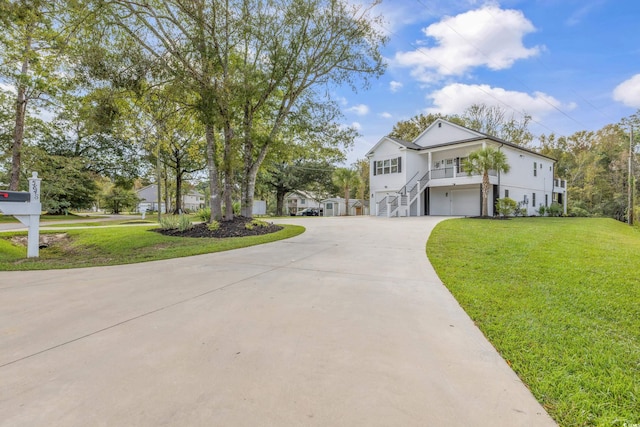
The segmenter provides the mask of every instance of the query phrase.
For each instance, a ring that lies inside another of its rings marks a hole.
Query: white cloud
[[[637,74],[618,85],[613,92],[613,99],[622,103],[627,106],[635,108],[640,108],[640,74]]]
[[[386,112],[383,112],[378,115],[381,117],[387,119],[389,119],[393,117],[390,113]]]
[[[540,118],[555,110],[554,106],[568,110],[575,108],[575,104],[563,104],[558,100],[551,96],[541,92],[535,92],[531,94],[492,87],[488,85],[469,85],[456,83],[448,85],[431,93],[427,97],[432,100],[434,106],[425,110],[427,113],[460,114],[467,108],[473,104],[485,104],[489,106],[498,106],[510,113],[513,109],[515,113],[525,113],[535,118]]]
[[[390,91],[392,92],[396,92],[403,87],[403,84],[400,82],[395,81],[391,81],[389,84]]]
[[[446,17],[422,30],[426,36],[435,40],[435,46],[421,48],[407,52],[397,52],[394,61],[396,65],[411,68],[413,76],[422,81],[431,82],[440,76],[461,75],[474,67],[485,66],[494,70],[510,68],[516,60],[529,58],[539,53],[540,47],[525,48],[522,38],[527,34],[535,31],[535,27],[524,15],[521,11],[508,9],[504,10],[495,5],[486,5],[479,9],[473,10],[451,17]]]
[[[357,131],[360,131],[362,129],[362,125],[358,122],[353,122],[351,125],[351,127]]]
[[[356,115],[363,116],[367,115],[369,112],[369,107],[363,104],[359,104],[354,106],[347,109],[346,111],[355,113]]]

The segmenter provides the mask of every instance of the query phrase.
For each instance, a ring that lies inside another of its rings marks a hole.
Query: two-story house
[[[312,192],[300,190],[296,190],[286,194],[284,199],[286,211],[286,214],[295,216],[300,214],[304,209],[311,208],[321,209],[321,204],[319,198]]]
[[[520,203],[528,215],[535,215],[541,206],[548,206],[554,201],[561,203],[566,214],[566,182],[554,178],[555,160],[507,141],[451,123],[439,118],[413,141],[409,142],[385,136],[366,154],[370,164],[371,214],[381,216],[411,216],[434,215],[477,216],[481,215],[481,192],[482,176],[477,174],[469,175],[464,169],[464,161],[472,151],[489,146],[496,147],[506,155],[511,170],[505,174],[490,170],[489,215],[494,215],[495,200],[502,197],[508,197]]]

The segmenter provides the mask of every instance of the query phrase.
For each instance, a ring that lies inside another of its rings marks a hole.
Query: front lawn
[[[455,219],[442,222],[435,228],[427,244],[427,253],[439,276],[466,311],[560,426],[632,426],[640,424],[640,231],[610,219],[572,218],[516,218],[509,220]]]
[[[40,250],[40,258],[26,259],[26,247],[12,243],[11,238],[15,236],[26,236],[26,232],[0,233],[0,270],[29,270],[56,269],[113,265],[141,262],[189,256],[223,251],[266,243],[296,236],[304,231],[304,227],[288,225],[283,225],[283,229],[274,233],[255,236],[219,239],[215,238],[194,238],[165,236],[150,230],[158,226],[130,226],[78,229],[42,232],[40,236],[49,235],[56,236],[50,247]]]

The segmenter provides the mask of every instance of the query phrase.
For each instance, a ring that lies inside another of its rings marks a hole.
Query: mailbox
[[[31,198],[31,194],[28,192],[4,191],[0,191],[0,202],[30,202]]]

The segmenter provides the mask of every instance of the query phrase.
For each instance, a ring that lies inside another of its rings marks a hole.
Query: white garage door
[[[481,197],[479,188],[472,189],[456,190],[452,191],[452,210],[451,214],[455,216],[479,216],[481,213]]]

